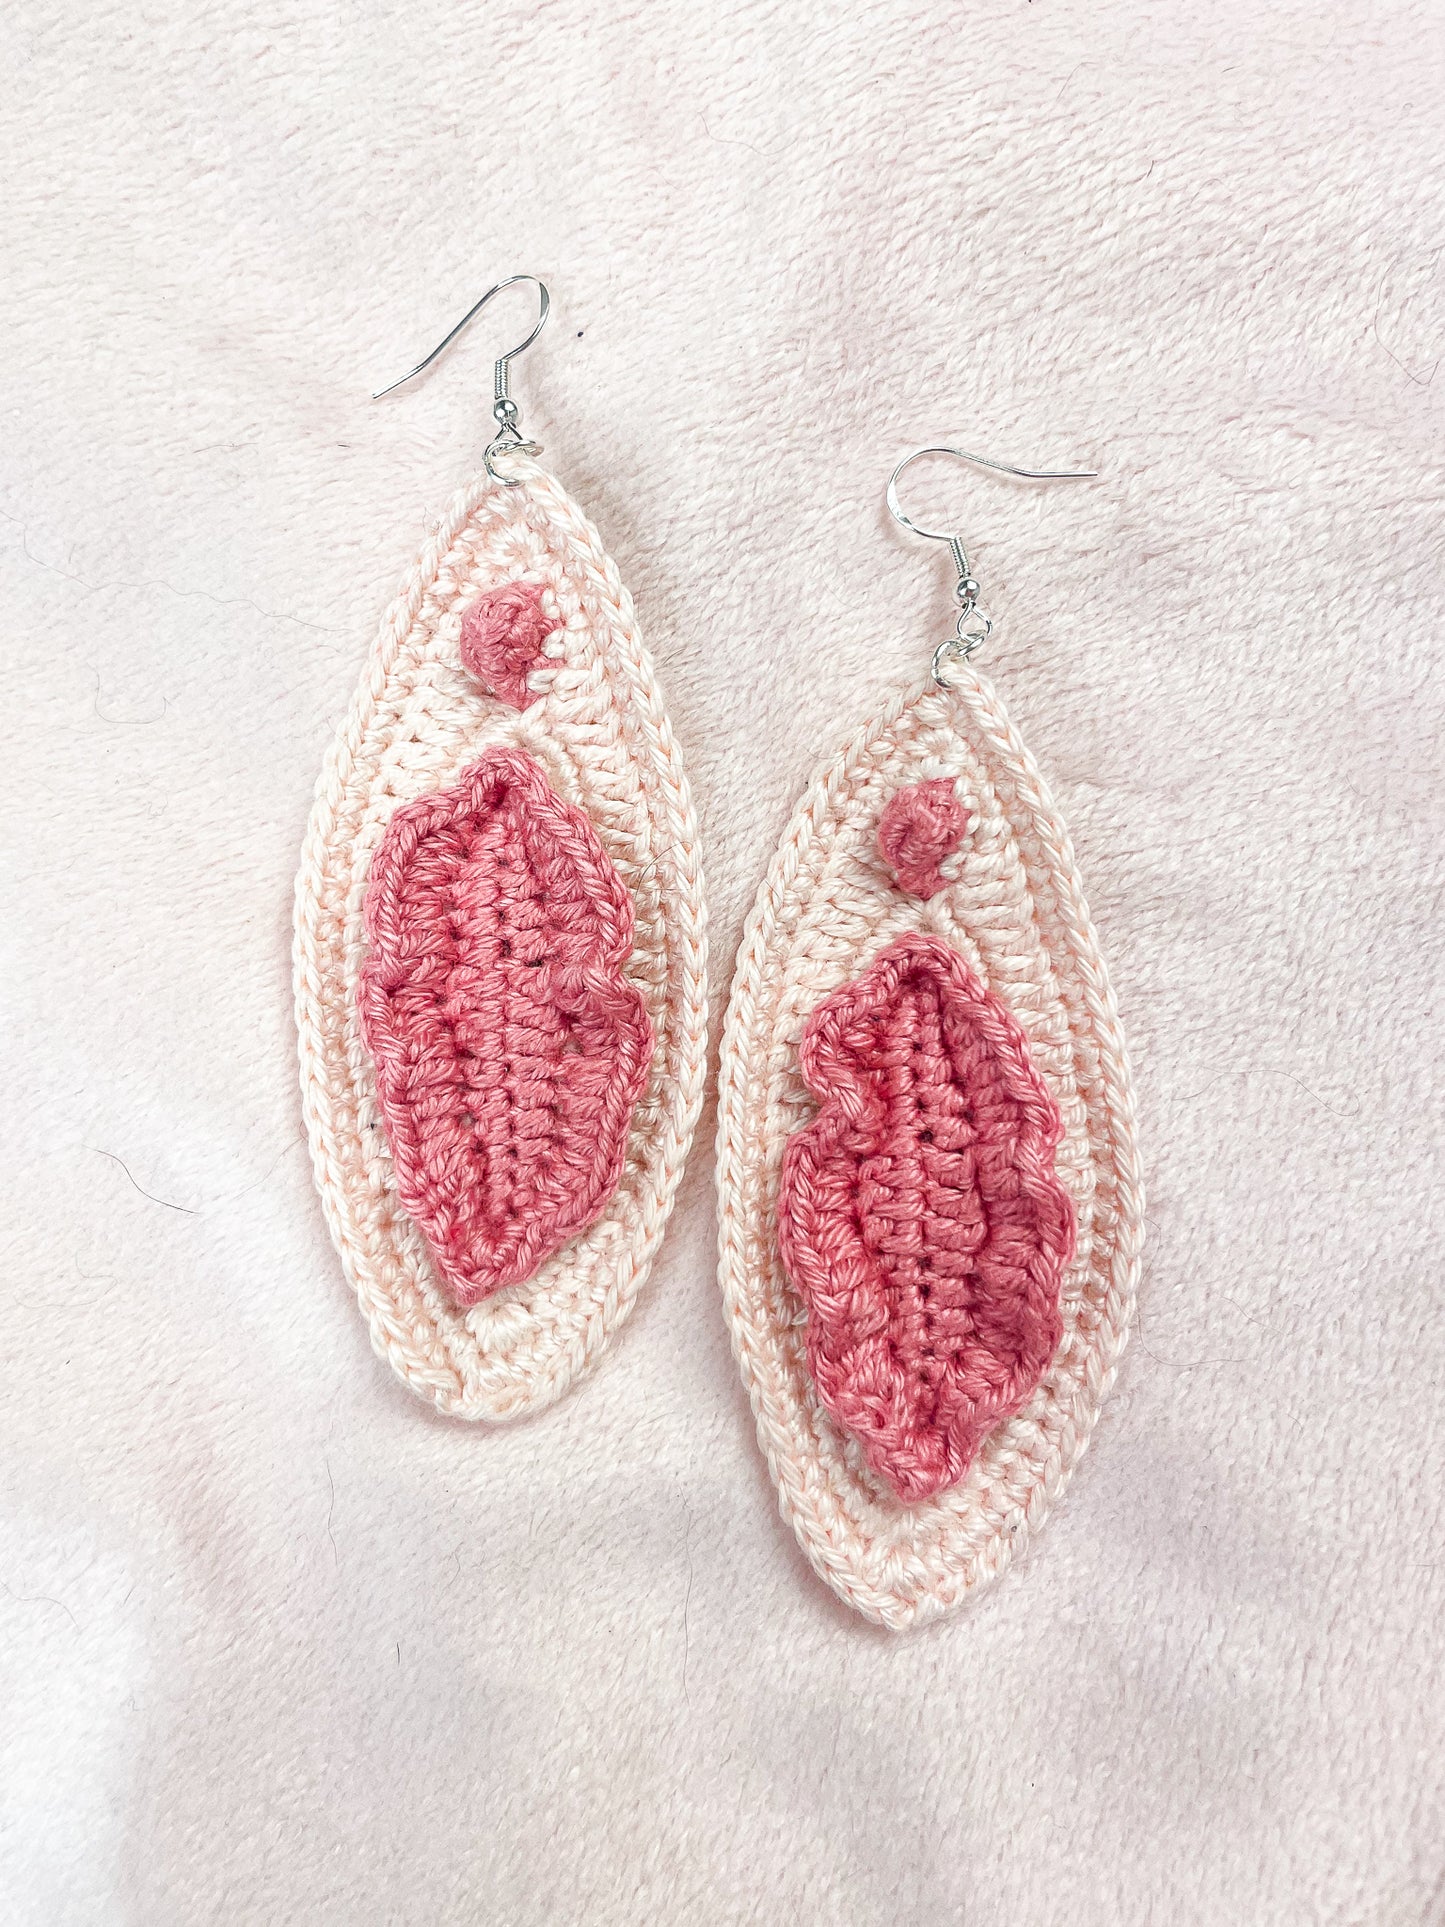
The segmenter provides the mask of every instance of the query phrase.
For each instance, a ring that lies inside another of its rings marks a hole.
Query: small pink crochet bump
[[[946,884],[940,866],[961,844],[968,829],[969,815],[957,798],[953,783],[945,778],[920,782],[894,793],[883,811],[878,828],[878,847],[902,891],[928,900]]]
[[[800,1048],[801,1072],[822,1108],[785,1148],[779,1202],[779,1244],[787,1275],[806,1305],[808,1364],[824,1405],[859,1441],[868,1462],[906,1504],[924,1500],[961,1479],[988,1433],[1023,1406],[1039,1383],[1061,1338],[1060,1286],[1074,1243],[1074,1214],[1053,1164],[1062,1129],[1061,1113],[1029,1058],[1027,1040],[1011,1012],[973,977],[957,952],[940,937],[919,933],[893,942],[861,978],[826,997],[809,1020]]]
[[[363,915],[371,952],[359,975],[361,1033],[375,1063],[378,1104],[393,1156],[399,1200],[427,1240],[437,1271],[461,1307],[530,1277],[547,1257],[598,1219],[620,1182],[633,1111],[648,1074],[654,1035],[640,992],[621,973],[635,936],[632,902],[586,815],[554,792],[540,764],[518,749],[497,747],[476,760],[451,790],[423,797],[395,811],[372,862]]]
[[[558,625],[543,612],[541,585],[519,579],[485,594],[467,608],[463,616],[460,641],[461,658],[467,671],[500,699],[522,711],[538,698],[528,687],[527,675],[542,657],[543,644]]]

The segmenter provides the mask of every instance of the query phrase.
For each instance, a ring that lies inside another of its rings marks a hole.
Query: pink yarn
[[[527,685],[527,675],[541,657],[543,643],[558,625],[542,611],[542,587],[520,578],[482,596],[468,607],[461,622],[460,653],[465,669],[498,697],[521,711],[537,698]]]
[[[642,997],[621,973],[635,936],[631,900],[586,815],[556,795],[539,763],[518,749],[497,747],[469,767],[455,787],[398,808],[373,859],[364,910],[371,954],[361,969],[358,993],[362,1035],[375,1063],[378,1103],[394,1159],[398,1195],[427,1241],[440,1276],[463,1307],[532,1275],[547,1256],[598,1218],[620,1180],[634,1106],[648,1075],[654,1037]]]
[[[953,783],[945,778],[920,782],[894,793],[883,811],[878,828],[878,847],[902,891],[927,899],[945,887],[940,864],[961,845],[968,827],[969,815],[957,798]]]
[[[1053,1169],[1063,1120],[1029,1056],[1027,1040],[1011,1012],[973,977],[957,952],[939,936],[918,933],[894,941],[862,977],[827,997],[810,1018],[799,1050],[802,1073],[821,1107],[815,1120],[791,1138],[784,1154],[779,1205],[779,1247],[789,1278],[807,1307],[809,1366],[824,1405],[859,1441],[869,1463],[905,1503],[922,1500],[960,1480],[989,1431],[1028,1401],[1061,1339],[1060,1284],[1074,1244],[1074,1210]]]

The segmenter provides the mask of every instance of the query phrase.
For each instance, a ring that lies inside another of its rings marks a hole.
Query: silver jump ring
[[[519,478],[503,475],[494,465],[494,458],[501,454],[535,456],[542,452],[541,445],[521,439],[514,425],[509,424],[507,429],[492,440],[484,451],[483,460],[485,471],[492,480],[505,487],[519,486]]]
[[[941,687],[949,686],[941,671],[947,662],[967,661],[987,640],[993,629],[992,619],[986,615],[980,615],[971,623],[961,616],[956,633],[938,646],[932,657],[932,680]]]

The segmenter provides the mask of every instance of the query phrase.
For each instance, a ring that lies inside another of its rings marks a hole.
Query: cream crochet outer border
[[[809,789],[779,847],[744,934],[722,1042],[718,1144],[720,1271],[725,1311],[781,1509],[820,1576],[863,1616],[897,1630],[938,1616],[1002,1573],[1063,1491],[1110,1390],[1133,1312],[1142,1232],[1142,1195],[1128,1062],[1110,987],[1081,890],[1069,838],[1030,756],[990,686],[964,663],[953,668],[950,687],[900,696],[855,736]],[[1078,1247],[1062,1286],[1063,1339],[1033,1399],[989,1438],[960,1485],[912,1507],[899,1503],[821,1406],[806,1365],[806,1317],[777,1256],[776,1205],[784,1144],[816,1111],[798,1070],[797,1047],[806,1020],[823,997],[861,972],[898,935],[919,930],[942,934],[1017,1015],[1066,1123],[1056,1167],[1078,1210]],[[906,783],[949,776],[971,818],[964,848],[943,866],[947,887],[927,903],[901,895],[876,850],[877,822],[887,799]]]
[[[359,689],[321,775],[296,885],[295,986],[303,1106],[317,1184],[333,1237],[379,1351],[413,1390],[451,1416],[499,1421],[543,1408],[597,1357],[632,1306],[659,1246],[701,1106],[707,1042],[704,913],[695,816],[673,736],[630,599],[592,526],[549,475],[526,459],[514,465],[522,485],[503,489],[480,475],[458,495],[385,619]],[[358,1033],[355,986],[365,947],[361,913],[370,861],[395,808],[448,785],[485,747],[512,743],[539,759],[559,793],[585,809],[635,904],[636,944],[625,971],[645,998],[656,1041],[651,1071],[634,1116],[622,1181],[600,1221],[544,1263],[535,1276],[463,1312],[438,1285],[422,1237],[399,1205],[386,1137],[379,1124],[371,1062]],[[523,577],[540,584],[557,628],[529,685],[539,698],[521,714],[482,691],[461,667],[458,648],[462,612],[481,592]]]

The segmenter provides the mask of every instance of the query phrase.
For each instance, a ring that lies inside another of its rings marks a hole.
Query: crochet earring
[[[595,530],[522,439],[508,366],[544,328],[549,292],[533,275],[513,275],[492,288],[405,381],[424,370],[499,291],[525,281],[538,291],[537,325],[495,364],[494,434],[479,473],[454,499],[388,613],[319,783],[296,886],[295,988],[304,1114],[324,1214],[378,1350],[418,1395],[454,1417],[501,1420],[545,1407],[596,1358],[631,1308],[659,1246],[701,1106],[706,1046],[705,925],[695,817],[671,727],[629,597]]]
[[[782,1511],[818,1574],[859,1613],[895,1630],[936,1617],[1002,1573],[1065,1487],[1110,1389],[1132,1316],[1141,1246],[1142,1200],[1128,1059],[1067,833],[1027,749],[970,658],[991,630],[960,538],[920,527],[899,507],[898,482],[914,460],[940,454],[1034,480],[1067,479],[934,447],[908,456],[889,478],[887,505],[904,528],[949,545],[957,572],[957,631],[934,652],[931,680],[888,703],[814,780],[784,836],[744,933],[721,1048],[718,1144],[720,1271],[726,1316]]]

